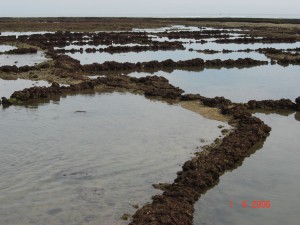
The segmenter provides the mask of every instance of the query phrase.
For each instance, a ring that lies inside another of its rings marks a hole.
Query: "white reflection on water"
[[[152,61],[152,60],[163,61],[168,59],[172,59],[174,61],[184,60],[188,60],[196,58],[201,58],[205,60],[219,59],[224,60],[229,59],[233,59],[235,60],[239,58],[252,58],[260,60],[268,60],[264,55],[254,52],[247,53],[243,52],[239,53],[232,53],[224,54],[220,53],[216,54],[209,54],[199,53],[195,51],[191,52],[187,50],[183,50],[163,51],[149,51],[137,52],[115,53],[113,54],[105,52],[87,53],[86,52],[80,53],[79,52],[73,53],[68,53],[66,54],[80,61],[82,65],[86,64],[99,63],[103,63],[106,61],[114,61],[123,63],[126,62],[134,63]]]
[[[23,90],[25,88],[29,88],[33,86],[48,86],[52,85],[50,84],[46,81],[35,81],[22,79],[12,80],[4,80],[0,79],[0,97],[5,97],[9,98],[15,91]]]
[[[35,54],[13,54],[5,55],[7,54],[0,55],[0,66],[4,66],[7,65],[12,66],[14,65],[18,67],[29,65],[27,66],[32,66],[36,64],[41,63],[47,60],[47,59],[42,51],[39,51]]]
[[[239,68],[228,69],[224,68],[220,69],[206,69],[202,71],[186,71],[176,70],[170,73],[164,72],[158,72],[154,74],[166,77],[170,82],[172,84],[181,88],[187,93],[199,93],[204,96],[208,97],[223,96],[235,102],[246,102],[252,99],[260,100],[288,98],[293,100],[300,95],[299,88],[300,79],[299,72],[299,66],[292,66],[284,67],[277,65],[266,65],[257,67],[238,69]],[[140,77],[155,75],[150,73],[139,73],[136,72],[129,74],[129,76]]]
[[[3,52],[15,49],[17,48],[15,46],[7,45],[0,45],[0,52]]]

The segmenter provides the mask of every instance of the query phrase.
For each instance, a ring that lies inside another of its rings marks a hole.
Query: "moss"
[[[18,100],[15,98],[9,98],[8,101],[12,104],[22,104],[23,102],[19,100]]]
[[[130,216],[129,214],[122,214],[124,215],[120,218],[123,220],[127,220],[131,217]]]

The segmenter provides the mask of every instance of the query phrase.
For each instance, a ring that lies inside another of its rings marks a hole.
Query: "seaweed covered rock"
[[[197,156],[184,163],[181,171],[177,173],[177,177],[171,185],[160,195],[154,195],[152,203],[147,204],[136,212],[133,218],[131,225],[142,225],[146,224],[159,225],[167,225],[171,224],[184,225],[193,225],[193,220],[194,204],[207,189],[212,187],[217,184],[219,178],[226,170],[233,169],[235,165],[246,157],[253,153],[252,147],[263,140],[268,136],[271,129],[259,119],[254,117],[239,107],[228,107],[226,113],[234,118],[234,120],[239,120],[236,124],[236,129],[223,139],[222,144],[215,146],[211,146],[207,152],[200,152]]]
[[[2,97],[2,105],[4,106],[8,106],[12,105],[12,102],[7,99],[8,98]],[[0,99],[0,103],[1,105],[1,101]]]
[[[37,49],[35,48],[34,48],[30,47],[32,48],[19,48],[11,50],[5,52],[5,54],[33,54],[37,53]]]
[[[5,65],[7,66],[1,66],[0,69],[1,72],[12,73],[10,72],[17,73],[18,71],[18,67],[15,65],[11,66]]]
[[[61,93],[60,87],[58,83],[54,83],[49,87],[35,87],[27,88],[21,91],[15,91],[10,97],[21,101],[26,101],[35,99],[46,98],[52,95]]]
[[[202,101],[204,105],[211,107],[217,107],[230,105],[233,103],[230,100],[223,97],[217,97],[213,98],[203,98]]]
[[[248,101],[248,108],[253,110],[254,109],[276,109],[291,110],[295,110],[297,105],[290,100],[288,99],[281,99],[279,100],[264,100],[260,101],[252,100]]]
[[[146,97],[147,96],[156,96],[164,98],[174,99],[179,98],[184,91],[177,87],[172,86],[174,85],[169,84],[169,82],[166,78],[157,76],[146,76],[148,77],[135,78],[131,78],[130,80],[135,83],[139,83],[139,89],[143,90]]]

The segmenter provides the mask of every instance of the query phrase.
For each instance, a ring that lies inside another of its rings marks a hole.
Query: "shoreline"
[[[258,25],[273,26],[275,25],[280,26],[289,26],[300,27],[300,18],[295,19],[285,18],[287,19],[269,18],[195,18],[191,17],[187,18],[172,18],[138,17],[13,17],[0,17],[0,32],[11,31],[46,31],[44,30],[51,31],[67,30],[74,31],[97,31],[104,30],[102,31],[130,30],[133,28],[154,28],[179,24],[186,25],[214,26],[218,27],[222,26],[229,27],[234,25],[236,26],[240,24],[254,27]]]
[[[242,66],[269,64],[268,62],[250,59],[226,60],[210,60],[196,59],[176,62],[172,60],[131,63],[118,63],[113,61],[100,64],[81,65],[79,61],[65,55],[60,55],[54,50],[55,42],[48,43],[46,37],[36,35],[37,40],[21,40],[20,46],[31,47],[42,49],[51,60],[35,66],[19,68],[15,66],[8,66],[0,67],[0,77],[9,76],[16,78],[38,79],[45,78],[54,83],[49,87],[33,87],[14,92],[10,98],[3,98],[0,102],[4,108],[13,105],[23,105],[49,101],[54,98],[71,94],[79,94],[88,91],[94,92],[99,91],[107,92],[124,91],[143,95],[147,98],[156,99],[177,104],[210,119],[227,121],[233,128],[227,132],[223,139],[217,139],[214,144],[206,146],[203,151],[197,153],[194,157],[183,164],[182,171],[177,172],[177,177],[172,184],[153,184],[163,190],[162,194],[154,196],[152,203],[145,205],[134,214],[131,225],[154,224],[176,224],[188,225],[193,223],[194,204],[208,189],[214,186],[225,172],[233,169],[248,156],[254,153],[253,149],[264,142],[272,129],[261,120],[252,115],[256,110],[283,110],[300,111],[300,96],[294,102],[288,99],[272,100],[251,100],[246,103],[235,103],[223,97],[208,98],[197,94],[185,94],[181,88],[171,85],[166,78],[157,76],[150,76],[139,78],[111,74],[93,79],[83,76],[96,71],[105,71],[122,72],[131,69],[135,70],[147,68],[157,70],[183,68],[209,68],[234,67],[238,68]],[[47,25],[49,29],[78,29],[73,26],[90,22],[90,26],[84,29],[91,30],[101,27],[105,30],[115,29],[117,27],[125,30],[131,27],[161,27],[165,25],[181,24],[182,20],[186,25],[195,26],[209,25],[224,28],[241,28],[248,35],[263,35],[273,41],[293,39],[299,41],[300,19],[292,20],[287,24],[287,20],[259,20],[246,18],[242,22],[237,19],[229,19],[223,18],[220,24],[218,18],[206,19],[189,18],[185,19],[121,18],[48,18],[11,19],[0,18],[0,24],[4,23],[3,29],[7,26],[11,26],[15,29],[28,29],[32,22],[36,25],[31,29],[40,29],[40,25]],[[298,53],[287,53],[274,49],[259,49],[277,64],[299,64],[300,57]],[[68,32],[52,36],[60,42],[61,46],[65,44],[65,37],[72,39],[72,35]],[[61,81],[71,84],[69,86],[62,86],[57,83]],[[281,34],[282,30],[277,27],[284,29],[290,33]],[[136,41],[143,41],[140,37],[136,37]],[[78,41],[82,38],[79,34]],[[56,23],[58,19],[62,23]],[[246,31],[253,28],[256,30]],[[136,23],[131,23],[134,19]],[[272,39],[274,34],[276,38]]]

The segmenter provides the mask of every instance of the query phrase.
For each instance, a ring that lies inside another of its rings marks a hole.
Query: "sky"
[[[300,0],[212,0],[125,0],[0,0],[0,17],[58,17],[62,16],[71,17],[78,17],[82,16],[91,17],[116,17],[121,16],[136,17],[174,17],[197,16],[201,17],[210,16],[247,16],[253,17],[257,16],[268,17],[295,17],[300,18]]]

